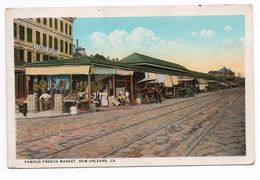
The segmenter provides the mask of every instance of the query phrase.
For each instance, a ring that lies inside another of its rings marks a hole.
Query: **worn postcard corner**
[[[223,165],[254,164],[254,113],[253,80],[252,5],[203,5],[201,6],[155,6],[133,7],[90,7],[68,8],[19,8],[6,10],[6,66],[8,81],[7,86],[8,168],[90,167],[147,166],[197,165]]]

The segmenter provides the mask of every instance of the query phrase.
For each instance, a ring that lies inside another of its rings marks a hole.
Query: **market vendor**
[[[51,96],[46,92],[44,92],[39,98],[40,102],[42,106],[41,107],[43,106],[43,108],[45,110],[49,109],[48,108],[49,99],[51,99]],[[41,109],[42,111],[42,108],[40,108]]]

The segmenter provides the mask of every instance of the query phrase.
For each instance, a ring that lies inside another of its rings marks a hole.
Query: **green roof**
[[[137,53],[134,53],[121,60],[121,62],[128,64],[136,65],[137,66],[141,65],[144,66],[148,66],[159,67],[163,69],[173,70],[174,71],[189,72],[189,70],[182,66],[178,64],[170,62],[155,58],[141,54]]]
[[[126,64],[119,62],[107,60],[106,58],[100,55],[97,54],[93,57],[82,56],[66,59],[55,60],[43,61],[37,61],[26,65],[27,67],[31,67],[56,66],[76,65],[90,65],[107,67],[118,68],[130,70],[142,71],[143,70],[139,67],[134,66],[127,64]]]
[[[189,74],[194,77],[197,78],[202,78],[214,80],[218,80],[219,79],[215,76],[207,73],[198,72],[194,71],[190,71],[190,73]]]
[[[88,58],[81,56],[80,57],[76,57],[68,59],[51,60],[47,61],[36,61],[32,63],[25,65],[28,67],[33,67],[50,66],[56,66],[73,65],[88,65],[92,64],[89,62],[91,62]]]
[[[191,71],[177,64],[168,62],[158,59],[143,55],[135,53],[119,61],[114,61],[108,60],[103,56],[97,54],[93,57],[82,56],[65,59],[56,60],[42,61],[38,61],[25,65],[28,67],[38,67],[55,66],[78,65],[88,65],[108,67],[117,68],[134,71],[141,72],[146,72],[166,74],[173,75],[190,75],[194,77],[201,78],[211,79],[218,80],[215,76],[208,74],[199,72]],[[155,64],[153,65],[150,64]]]
[[[132,70],[141,71],[143,70],[139,67],[128,64],[123,63],[118,61],[114,61],[106,59],[104,56],[97,54],[95,56],[90,59],[90,60],[92,64],[97,66],[97,65],[99,66],[112,67],[125,69]]]

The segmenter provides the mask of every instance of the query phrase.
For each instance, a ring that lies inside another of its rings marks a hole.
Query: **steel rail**
[[[216,103],[218,101],[222,99],[219,99],[213,102],[214,103],[209,103],[205,106],[199,110],[194,112],[193,110],[191,113],[190,113],[178,119],[173,122],[163,125],[162,125],[159,127],[158,127],[151,131],[139,137],[135,138],[131,140],[127,143],[121,146],[120,146],[113,150],[103,155],[102,158],[105,158],[116,153],[117,152],[140,140],[145,138],[146,137],[151,135],[169,126],[176,125],[174,124],[181,122],[179,121],[184,121],[184,119],[203,110],[206,108],[208,108],[208,105],[212,105]]]
[[[231,108],[235,103],[241,96],[241,95],[243,92],[242,90],[241,94],[237,94],[239,95],[233,100],[232,104],[228,104],[215,120],[202,134],[191,146],[184,155],[186,157],[190,155],[190,154],[199,143],[208,135],[209,135],[209,134],[219,121],[222,119],[226,112],[230,110]]]
[[[165,113],[158,116],[147,119],[125,127],[118,129],[114,131],[109,132],[95,137],[82,142],[78,143],[72,145],[61,149],[43,156],[39,157],[39,159],[45,158],[47,157],[61,152],[75,147],[92,141],[96,140],[114,133],[119,132],[126,129],[133,127],[146,122],[153,120],[166,115],[179,111],[179,110],[187,108],[191,106],[199,104],[199,103],[207,101],[211,99],[218,98],[218,101],[223,98],[219,98],[223,96],[221,93],[220,96],[212,97],[205,100],[200,101],[183,107],[170,112]],[[227,94],[231,94],[235,93],[241,89],[238,89],[238,90],[230,92]],[[82,138],[86,137],[84,136],[80,137]],[[196,113],[197,111],[196,112],[192,112],[192,113]],[[215,103],[216,101],[212,102]]]
[[[95,127],[101,124],[102,124],[113,121],[119,120],[127,117],[128,118],[132,116],[136,116],[138,114],[144,113],[151,110],[155,110],[167,107],[174,105],[176,105],[188,102],[202,98],[204,98],[213,95],[217,95],[221,93],[221,91],[219,91],[215,94],[212,94],[212,93],[205,95],[201,97],[195,97],[191,99],[181,101],[169,104],[163,106],[157,107],[151,109],[145,110],[140,111],[134,114],[131,113],[131,114],[124,115],[119,117],[107,120],[97,123],[96,123],[93,125],[85,125],[78,128],[57,133],[49,134],[51,135],[41,136],[41,137],[30,140],[30,142],[34,142],[39,140],[54,136],[57,136],[62,134],[71,132],[86,128],[87,127],[95,126],[93,127]],[[19,146],[27,143],[28,141],[26,140],[19,143],[16,143],[16,146]]]

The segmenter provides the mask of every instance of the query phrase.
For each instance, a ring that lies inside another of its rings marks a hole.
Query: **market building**
[[[207,73],[215,76],[223,80],[234,80],[235,76],[235,74],[232,70],[227,68],[224,66],[224,67],[217,71],[210,71]]]
[[[19,99],[26,98],[29,90],[26,88],[28,87],[27,83],[33,82],[25,76],[25,65],[32,63],[36,61],[47,61],[57,59],[65,59],[72,58],[72,28],[73,22],[76,18],[66,18],[63,17],[59,18],[20,18],[14,19],[13,27],[14,39],[14,53],[15,75],[15,97],[18,102]]]
[[[120,61],[109,60],[102,55],[88,56],[79,56],[62,60],[42,61],[32,63],[26,65],[26,75],[30,81],[26,84],[29,92],[28,100],[28,109],[31,113],[42,109],[39,101],[39,97],[46,92],[51,95],[48,108],[52,108],[58,111],[63,111],[64,107],[68,113],[70,106],[80,107],[83,103],[85,105],[94,102],[99,106],[112,106],[120,104],[120,97],[124,98],[128,97],[129,104],[147,103],[154,102],[156,93],[163,94],[163,96],[179,96],[177,91],[181,88],[186,90],[191,87],[195,87],[196,81],[200,90],[205,90],[208,85],[207,79],[214,79],[215,77],[207,74],[191,71],[180,65],[140,54],[135,53]],[[101,93],[105,104],[99,101],[97,97]],[[128,95],[124,94],[128,91]]]
[[[197,72],[189,70],[181,65],[145,55],[138,53],[134,53],[121,60],[121,62],[139,67],[144,69],[148,72],[153,72],[153,74],[149,73],[146,73],[146,78],[141,81],[143,83],[147,82],[149,83],[152,79],[160,83],[161,91],[164,96],[169,96],[173,97],[182,96],[181,94],[187,94],[181,92],[183,88],[185,92],[189,89],[193,92],[203,92],[207,91],[208,84],[208,80],[212,80],[217,79],[216,77],[205,73]]]

